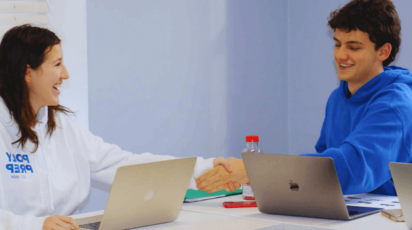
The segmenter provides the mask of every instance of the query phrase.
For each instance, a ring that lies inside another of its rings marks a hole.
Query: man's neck
[[[351,94],[352,95],[353,95],[364,85],[372,79],[384,71],[383,66],[381,68],[374,72],[369,75],[369,76],[358,81],[348,82],[348,88]]]

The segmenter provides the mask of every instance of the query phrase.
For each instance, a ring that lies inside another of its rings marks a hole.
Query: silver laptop
[[[116,230],[133,228],[150,225],[174,221],[178,216],[195,167],[196,157],[185,158],[119,167],[117,171],[103,215],[79,219],[75,219],[81,229]]]
[[[412,229],[412,164],[404,163],[398,163],[390,162],[389,165],[393,180],[402,210],[403,215],[405,219],[405,222],[408,228]]]
[[[255,196],[256,201],[259,211],[264,213],[323,218],[347,220],[378,212],[382,208],[375,208],[351,206],[347,206],[342,192],[334,164],[332,158],[289,155],[250,153],[242,153],[243,159],[248,177]]]

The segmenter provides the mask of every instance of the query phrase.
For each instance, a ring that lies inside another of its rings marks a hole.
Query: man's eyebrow
[[[348,41],[347,44],[354,44],[363,45],[363,43],[356,41]]]
[[[354,44],[363,45],[363,43],[356,41],[349,41],[345,43],[350,44]],[[333,39],[337,42],[341,42],[339,40],[334,37]]]
[[[59,58],[54,61],[55,62],[60,61],[64,58]]]

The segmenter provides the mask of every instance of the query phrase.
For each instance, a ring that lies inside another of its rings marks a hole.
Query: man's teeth
[[[353,65],[348,64],[344,64],[340,63],[340,66],[345,67],[349,67]]]

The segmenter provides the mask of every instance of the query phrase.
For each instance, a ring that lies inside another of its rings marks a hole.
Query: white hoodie
[[[0,229],[9,230],[42,229],[43,223],[47,216],[58,214],[66,216],[72,214],[87,197],[89,193],[91,179],[112,185],[117,167],[123,165],[143,163],[164,160],[172,159],[176,157],[154,155],[150,153],[134,154],[122,150],[116,145],[106,143],[99,137],[93,135],[86,127],[60,112],[56,113],[55,118],[57,127],[51,137],[47,134],[47,107],[43,107],[39,110],[37,118],[38,122],[34,128],[39,138],[38,150],[34,153],[29,153],[33,150],[34,144],[28,140],[24,149],[19,146],[10,144],[19,138],[18,126],[10,116],[9,111],[1,97],[0,99]],[[198,157],[193,176],[197,177],[213,167],[213,159],[205,159]],[[195,182],[193,177],[189,187],[195,189]]]

